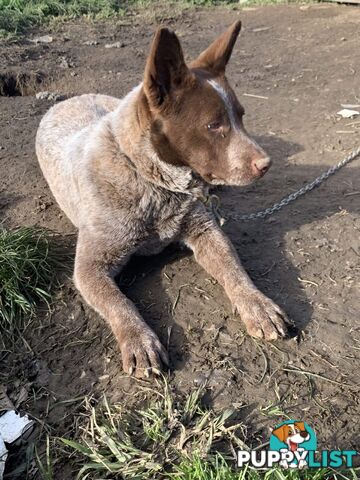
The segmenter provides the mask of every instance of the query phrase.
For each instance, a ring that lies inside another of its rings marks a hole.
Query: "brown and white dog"
[[[271,165],[268,156],[247,134],[243,125],[244,110],[238,101],[225,76],[225,70],[242,24],[238,20],[218,38],[187,67],[179,41],[174,33],[165,28],[159,28],[154,37],[146,65],[143,82],[121,100],[103,95],[81,95],[56,105],[43,117],[37,133],[36,152],[44,175],[59,205],[79,230],[74,273],[75,283],[85,300],[108,321],[120,347],[124,370],[139,377],[158,372],[163,363],[168,364],[167,354],[156,335],[145,323],[133,303],[120,290],[113,279],[133,254],[150,254],[158,252],[171,242],[181,241],[193,250],[196,259],[224,288],[233,305],[252,336],[272,340],[286,335],[285,314],[275,303],[258,291],[245,272],[231,243],[208,212],[201,200],[207,193],[208,185],[247,185],[262,177]]]
[[[310,433],[306,430],[304,422],[295,422],[293,423],[285,424],[273,430],[272,433],[274,435],[282,442],[287,446],[287,450],[291,452],[296,452],[294,451],[303,452],[304,449],[298,446],[310,439]],[[306,460],[300,459],[298,464],[294,463],[290,463],[290,466],[287,461],[279,465],[286,467],[291,467],[304,468],[307,464]]]
[[[295,422],[293,423],[285,424],[272,431],[272,434],[276,436],[279,440],[287,445],[290,451],[294,451],[298,449],[299,445],[306,441],[310,439],[310,433],[306,430],[304,422]]]

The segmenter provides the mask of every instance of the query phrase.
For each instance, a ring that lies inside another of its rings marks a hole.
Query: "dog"
[[[293,423],[285,424],[273,430],[272,434],[276,436],[280,441],[284,443],[288,447],[284,451],[296,452],[294,451],[302,452],[305,450],[298,446],[310,439],[310,433],[306,430],[304,422],[295,422]],[[298,464],[292,463],[289,465],[287,461],[284,461],[284,463],[280,462],[280,465],[286,468],[289,466],[294,468],[304,468],[307,464],[306,459],[300,459]]]
[[[140,378],[156,374],[169,363],[167,353],[156,335],[145,323],[135,306],[118,288],[115,278],[133,254],[147,255],[157,253],[172,242],[181,242],[193,251],[196,261],[224,287],[234,309],[240,316],[250,335],[272,341],[287,335],[286,314],[271,300],[258,291],[244,270],[233,246],[204,205],[210,187],[218,185],[245,186],[261,178],[270,167],[270,159],[261,147],[248,135],[243,124],[244,110],[226,79],[225,70],[241,28],[241,21],[236,21],[188,66],[185,62],[182,49],[176,34],[166,28],[159,28],[155,33],[147,59],[142,83],[120,100],[109,96],[89,94],[71,98],[52,107],[41,120],[36,137],[36,152],[43,173],[58,204],[79,231],[74,270],[74,282],[83,297],[109,324],[118,342],[125,372]]]

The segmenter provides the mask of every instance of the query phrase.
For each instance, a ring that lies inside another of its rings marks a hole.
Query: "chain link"
[[[337,164],[332,166],[312,181],[301,188],[297,191],[288,195],[280,201],[265,209],[254,213],[239,215],[229,215],[226,220],[243,221],[255,220],[259,218],[264,218],[273,214],[312,190],[317,187],[331,176],[360,155],[360,147],[359,147],[353,151],[346,157]]]

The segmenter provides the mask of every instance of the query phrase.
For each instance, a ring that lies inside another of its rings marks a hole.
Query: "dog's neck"
[[[122,100],[119,106],[111,116],[111,129],[122,153],[126,155],[140,176],[148,182],[172,192],[188,194],[197,197],[202,197],[206,195],[208,188],[205,182],[187,166],[182,166],[174,165],[162,159],[156,151],[151,141],[150,129],[150,125],[146,126],[139,116],[137,104],[142,93],[142,83],[126,95]]]

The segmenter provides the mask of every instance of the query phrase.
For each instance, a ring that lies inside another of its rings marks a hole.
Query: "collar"
[[[226,220],[226,218],[222,215],[220,210],[221,202],[220,197],[214,194],[211,194],[207,193],[208,194],[197,198],[204,204],[204,205],[210,209],[221,227],[225,224]]]

